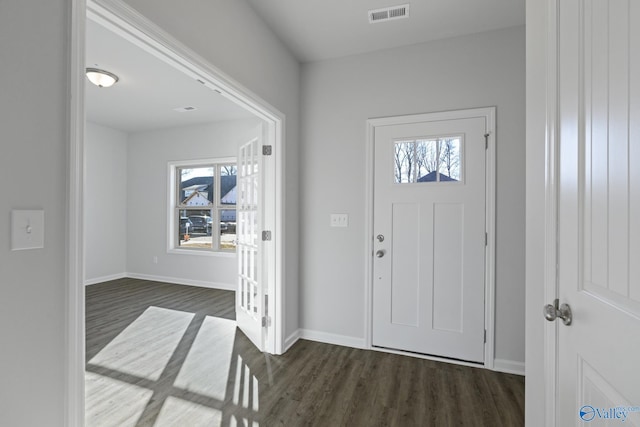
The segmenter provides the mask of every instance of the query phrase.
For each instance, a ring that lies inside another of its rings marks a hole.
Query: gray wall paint
[[[15,0],[2,0],[0,4],[0,128],[0,180],[2,187],[0,202],[0,326],[2,379],[0,383],[0,426],[64,426],[65,326],[65,256],[66,224],[65,220],[67,159],[67,57],[70,2],[61,0],[38,2]],[[45,249],[10,252],[10,213],[11,209],[45,209]],[[47,77],[43,78],[43,64],[46,64]]]
[[[93,123],[85,123],[85,189],[84,202],[85,280],[90,281],[111,276],[122,275],[126,272],[127,254],[127,133]]]
[[[364,311],[365,219],[365,125],[368,118],[497,105],[497,297],[496,358],[524,362],[524,66],[524,26],[340,59],[303,65],[301,176],[302,185],[301,220],[301,328],[357,338],[364,338]],[[350,213],[349,228],[329,228],[329,215],[333,212]]]
[[[167,253],[167,165],[169,161],[196,160],[204,158],[236,157],[238,146],[260,135],[260,119],[250,119],[165,129],[130,134],[93,123],[87,123],[85,147],[85,279],[90,283],[107,277],[129,274],[151,276],[176,282],[212,287],[235,288],[237,267],[235,256],[214,257],[197,255]],[[152,262],[154,256],[158,258],[158,265]]]
[[[235,256],[210,256],[167,253],[167,211],[168,183],[167,170],[169,161],[194,160],[206,158],[236,157],[239,145],[260,135],[262,122],[258,119],[251,119],[216,123],[206,125],[173,128],[130,134],[128,147],[127,222],[129,231],[127,245],[127,273],[157,276],[165,278],[176,278],[176,282],[191,283],[205,286],[235,288],[237,265]],[[151,262],[154,256],[158,256],[158,265]]]
[[[124,0],[129,4],[201,56],[268,102],[286,115],[285,192],[285,233],[286,245],[285,288],[286,298],[285,309],[286,336],[298,329],[298,241],[299,205],[298,194],[299,126],[300,66],[296,60],[245,1],[235,0],[218,0],[189,2],[189,7],[173,0]]]

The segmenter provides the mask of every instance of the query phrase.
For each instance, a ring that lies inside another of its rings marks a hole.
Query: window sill
[[[168,254],[173,254],[195,256],[217,257],[224,258],[235,258],[237,254],[235,251],[213,251],[205,250],[185,249],[169,248],[167,251]]]

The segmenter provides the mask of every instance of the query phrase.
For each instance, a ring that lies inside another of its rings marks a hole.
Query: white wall
[[[237,157],[238,146],[260,135],[261,127],[259,118],[215,123],[206,125],[171,128],[130,134],[128,147],[127,217],[128,238],[127,243],[127,272],[129,276],[154,278],[179,283],[221,288],[234,289],[237,278],[237,263],[235,254],[226,254],[222,256],[213,256],[167,253],[168,162],[223,157]],[[153,257],[158,257],[158,264],[153,263]]]
[[[285,142],[286,147],[285,160],[285,213],[286,264],[284,273],[285,283],[285,314],[286,334],[292,334],[298,327],[298,211],[299,109],[300,65],[290,53],[244,0],[217,0],[189,2],[187,7],[184,3],[171,0],[124,0],[129,4],[208,61],[258,95],[286,115]]]
[[[127,133],[93,123],[86,123],[85,132],[85,193],[84,197],[85,283],[96,283],[124,276],[126,272],[127,256]]]
[[[0,192],[0,324],[2,377],[0,383],[0,426],[64,426],[65,334],[65,303],[66,291],[65,268],[65,223],[68,126],[67,62],[70,2],[61,0],[38,2],[15,0],[1,0],[0,5],[0,179],[2,185]],[[10,247],[10,213],[12,209],[43,209],[45,213],[45,249],[11,252]],[[46,64],[47,77],[43,79],[43,64]]]
[[[301,328],[346,337],[351,343],[364,339],[365,328],[364,319],[365,229],[365,125],[368,118],[497,105],[497,269],[496,358],[518,363],[524,362],[524,104],[525,59],[523,27],[509,29],[350,57],[303,65],[302,84],[301,213],[301,297],[300,319]],[[350,213],[349,228],[329,228],[329,216],[331,212]]]

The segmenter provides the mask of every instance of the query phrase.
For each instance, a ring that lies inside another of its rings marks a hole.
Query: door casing
[[[496,234],[495,230],[496,182],[496,107],[484,107],[479,108],[377,118],[367,119],[367,128],[365,162],[366,173],[365,232],[366,239],[365,264],[365,348],[378,351],[388,352],[470,366],[478,366],[478,364],[425,355],[419,355],[407,352],[372,347],[373,327],[373,287],[374,217],[374,156],[375,130],[377,126],[384,126],[436,121],[481,117],[485,119],[487,132],[486,167],[486,192],[485,197],[487,244],[485,254],[485,317],[486,337],[483,366],[488,369],[494,369],[495,315],[495,248]]]
[[[526,349],[525,420],[526,425],[555,426],[555,389],[556,326],[544,320],[541,311],[543,306],[556,297],[556,196],[557,92],[558,0],[526,1],[526,211],[526,274],[525,278],[526,300],[525,344]]]
[[[190,76],[203,81],[205,86],[217,91],[227,98],[250,111],[267,123],[264,141],[265,145],[272,145],[275,168],[273,176],[265,180],[265,184],[269,186],[264,192],[273,192],[265,209],[265,222],[271,231],[274,245],[274,260],[265,282],[269,284],[269,304],[268,311],[272,317],[272,327],[268,329],[267,352],[278,354],[284,353],[285,315],[284,311],[285,291],[284,281],[285,261],[284,159],[285,147],[284,129],[285,115],[189,49],[120,0],[72,0],[69,36],[70,41],[68,86],[70,94],[68,109],[69,129],[67,208],[67,296],[65,395],[65,425],[72,427],[84,426],[85,313],[83,273],[83,202],[84,132],[85,110],[84,100],[85,68],[85,23],[89,16],[135,44],[149,51]]]

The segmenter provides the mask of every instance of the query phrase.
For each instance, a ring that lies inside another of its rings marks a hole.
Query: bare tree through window
[[[440,166],[439,168],[440,174],[446,174],[447,177],[457,180],[460,178],[459,170],[460,162],[460,138],[447,138],[440,140]]]
[[[237,175],[237,166],[235,165],[225,165],[221,166],[220,172],[222,176],[233,176]]]
[[[402,183],[460,181],[461,143],[461,137],[447,137],[443,138],[408,140],[395,141],[394,166],[395,183]]]
[[[400,141],[395,143],[395,158],[396,182],[413,182],[413,168],[415,164],[415,149],[413,141]]]

